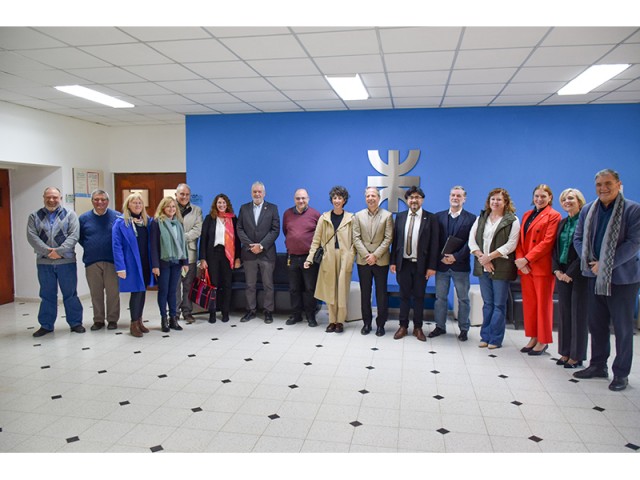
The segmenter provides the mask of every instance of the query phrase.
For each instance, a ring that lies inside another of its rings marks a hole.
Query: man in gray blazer
[[[605,169],[596,174],[595,183],[598,199],[584,206],[580,213],[574,236],[574,247],[581,256],[581,267],[583,276],[587,277],[587,315],[591,337],[591,350],[590,367],[575,373],[574,377],[582,379],[608,377],[607,362],[610,352],[610,323],[613,324],[616,348],[616,356],[612,365],[614,377],[608,388],[613,391],[620,391],[626,388],[633,358],[634,312],[640,286],[640,204],[624,198],[619,174],[615,170]]]
[[[388,315],[387,285],[390,259],[389,249],[393,238],[393,220],[390,212],[379,207],[380,199],[380,193],[376,187],[366,187],[365,194],[366,208],[356,213],[353,225],[353,241],[357,254],[356,260],[361,292],[361,311],[364,325],[361,330],[362,335],[370,334],[372,322],[372,284],[375,279],[377,311],[376,326],[376,336],[383,336],[385,332],[384,328]]]
[[[247,313],[241,318],[241,322],[246,322],[256,317],[257,299],[257,289],[256,289],[258,270],[260,270],[262,282],[264,289],[264,323],[272,323],[275,300],[274,295],[273,274],[275,269],[276,259],[275,241],[279,235],[280,229],[280,220],[277,205],[264,201],[266,194],[265,185],[261,182],[257,181],[252,184],[251,191],[253,201],[242,205],[239,212],[237,224],[237,232],[242,244],[241,257],[245,272]]]
[[[196,267],[198,255],[198,240],[201,234],[203,219],[201,208],[190,203],[191,193],[190,187],[186,184],[179,184],[176,189],[176,197],[179,209],[183,219],[183,224],[185,239],[187,244],[189,268],[187,274],[183,276],[178,284],[177,295],[177,299],[178,311],[181,311],[184,319],[190,324],[194,322],[194,318],[192,314],[193,307],[189,295],[196,273]]]

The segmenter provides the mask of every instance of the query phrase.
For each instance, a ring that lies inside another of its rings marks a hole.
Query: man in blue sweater
[[[92,331],[103,329],[106,320],[108,330],[116,329],[120,314],[120,306],[118,277],[115,270],[112,246],[112,227],[117,217],[117,213],[109,207],[109,196],[104,190],[95,190],[91,195],[93,209],[79,216],[80,232],[79,242],[84,250],[83,260],[93,308],[93,320]],[[106,294],[106,311],[105,308],[105,292]]]

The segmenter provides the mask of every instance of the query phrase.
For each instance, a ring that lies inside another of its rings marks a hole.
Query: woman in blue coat
[[[147,286],[153,286],[155,282],[151,273],[150,250],[150,230],[153,220],[147,216],[142,196],[138,193],[131,193],[123,203],[123,215],[117,218],[112,228],[112,242],[114,257],[114,261],[119,281],[120,292],[131,292],[129,305],[131,318],[130,332],[135,337],[141,337],[150,331],[143,325],[142,317],[145,301]]]

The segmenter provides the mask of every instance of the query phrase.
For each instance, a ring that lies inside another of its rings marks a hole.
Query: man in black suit
[[[273,323],[274,299],[273,274],[275,269],[276,259],[275,241],[279,235],[280,229],[280,220],[277,205],[263,201],[266,194],[265,188],[262,182],[257,181],[252,184],[251,190],[253,201],[241,206],[238,217],[237,226],[237,232],[242,244],[241,259],[244,266],[246,285],[247,313],[241,318],[241,322],[246,322],[256,317],[257,300],[256,289],[258,270],[260,270],[262,282],[264,289],[264,323]]]
[[[422,209],[425,194],[419,187],[413,186],[405,192],[405,201],[409,207],[408,211],[398,213],[396,217],[391,254],[391,272],[397,275],[397,279],[400,289],[401,301],[399,318],[400,326],[394,335],[394,339],[400,339],[408,334],[409,312],[413,300],[413,317],[414,327],[413,334],[419,341],[427,341],[422,328],[425,291],[428,279],[435,275],[438,261],[438,249],[439,227],[434,214]]]
[[[464,342],[468,339],[470,304],[469,298],[470,282],[469,277],[471,269],[470,264],[470,251],[468,246],[469,234],[476,217],[462,208],[466,199],[466,190],[461,186],[455,186],[450,190],[449,203],[451,208],[435,213],[439,226],[439,259],[436,275],[436,299],[434,309],[434,314],[436,325],[435,329],[427,335],[430,339],[446,333],[446,323],[448,308],[448,298],[450,286],[452,279],[458,298],[458,324],[460,329],[459,340]],[[444,250],[446,246],[446,254]]]

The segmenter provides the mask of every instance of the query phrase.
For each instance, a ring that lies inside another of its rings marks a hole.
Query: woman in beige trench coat
[[[353,265],[355,257],[355,248],[352,241],[352,234],[353,214],[344,210],[349,196],[347,189],[338,185],[331,189],[329,195],[334,209],[323,214],[318,222],[308,256],[303,267],[308,268],[313,262],[314,253],[322,246],[324,250],[323,260],[320,264],[315,293],[316,298],[326,303],[329,311],[329,324],[325,332],[343,332],[343,325],[347,315],[347,304],[350,288]]]

